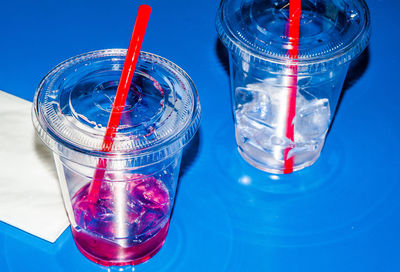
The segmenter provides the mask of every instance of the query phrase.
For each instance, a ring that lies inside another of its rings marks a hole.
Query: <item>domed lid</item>
[[[335,65],[349,61],[361,53],[368,44],[370,32],[370,20],[368,8],[363,0],[301,0],[301,14],[297,64],[300,68],[303,64],[309,67],[318,64],[327,65],[332,63]],[[289,20],[289,0],[225,0],[221,3],[216,20],[217,30],[221,40],[233,53],[238,55],[248,62],[260,62],[265,61],[278,64],[286,64],[290,61],[288,52],[291,47],[291,41],[288,36]]]
[[[111,49],[87,53],[70,59],[60,64],[48,73],[39,86],[35,96],[33,108],[33,118],[35,127],[43,141],[55,152],[61,155],[67,156],[68,150],[99,156],[116,154],[120,157],[149,155],[161,158],[170,155],[182,148],[192,137],[198,128],[200,119],[200,105],[197,93],[192,81],[185,72],[173,63],[163,58],[149,53],[141,52],[116,135],[114,139],[112,149],[108,152],[101,151],[107,125],[125,59],[126,50],[118,49]]]

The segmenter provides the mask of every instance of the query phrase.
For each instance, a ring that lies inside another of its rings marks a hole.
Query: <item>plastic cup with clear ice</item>
[[[113,146],[109,152],[101,151],[107,125],[127,51],[118,48],[91,52],[77,56],[63,62],[50,71],[41,82],[36,93],[33,106],[33,122],[39,136],[48,147],[52,149],[60,183],[62,194],[71,225],[73,237],[78,248],[88,259],[103,265],[134,265],[147,260],[159,251],[165,240],[167,234],[174,202],[183,148],[195,134],[198,128],[200,119],[200,105],[196,89],[188,75],[175,64],[157,55],[141,52],[116,135],[113,140]],[[101,177],[101,185],[95,202],[89,199],[92,183],[96,174]]]
[[[219,8],[216,20],[217,31],[220,39],[229,51],[230,80],[235,127],[235,136],[239,151],[243,158],[252,165],[264,171],[275,173],[284,173],[285,160],[289,158],[293,160],[293,171],[299,170],[314,163],[319,157],[334,114],[350,62],[363,52],[369,41],[370,31],[370,19],[367,4],[362,0],[302,0],[297,60],[290,58],[288,53],[292,45],[288,34],[289,22],[289,0],[223,0]],[[293,124],[294,128],[294,139],[287,138],[288,97],[294,81],[296,90]],[[297,72],[293,73],[293,66]]]

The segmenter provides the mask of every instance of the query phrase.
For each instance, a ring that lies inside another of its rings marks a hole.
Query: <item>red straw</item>
[[[301,0],[290,0],[289,5],[289,42],[290,46],[289,53],[289,58],[293,58],[295,62],[298,57],[299,31],[300,31],[301,7]],[[291,71],[289,78],[288,101],[286,125],[286,137],[292,141],[294,141],[294,125],[293,120],[295,115],[296,109],[297,76],[297,66],[296,64],[289,67]],[[294,156],[288,158],[288,154],[292,147],[289,147],[284,150],[284,172],[285,174],[293,172]]]
[[[120,123],[122,113],[125,106],[126,100],[140,52],[140,50],[151,12],[151,7],[147,5],[141,5],[139,8],[130,42],[127,53],[115,98],[103,141],[102,148],[102,152],[109,152],[112,148],[117,129]],[[98,199],[101,183],[104,176],[107,163],[106,159],[100,158],[94,175],[94,179],[89,188],[88,201],[93,203],[97,201]]]

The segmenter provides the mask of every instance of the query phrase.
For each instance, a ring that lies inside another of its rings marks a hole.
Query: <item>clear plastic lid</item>
[[[359,55],[365,48],[369,42],[370,30],[370,19],[368,7],[363,0],[301,0],[301,16],[297,66],[308,66],[302,69],[320,69],[324,66],[344,63]],[[279,64],[286,64],[290,61],[288,51],[291,45],[288,37],[289,13],[289,0],[223,0],[218,11],[216,22],[217,30],[221,40],[233,53],[239,55],[247,62],[266,62]]]
[[[162,158],[173,154],[179,150],[190,140],[197,130],[200,122],[200,105],[198,95],[193,83],[187,74],[175,64],[163,58],[153,54],[141,52],[121,119],[113,144],[111,151],[107,152],[102,152],[102,145],[111,110],[125,59],[126,50],[120,49],[111,49],[91,52],[74,57],[60,64],[48,73],[39,86],[35,96],[33,108],[33,121],[40,138],[56,153],[68,157],[70,151],[97,156],[116,155],[121,158],[150,155],[154,158]]]

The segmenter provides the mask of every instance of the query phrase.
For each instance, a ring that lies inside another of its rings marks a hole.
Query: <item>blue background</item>
[[[89,51],[107,48],[127,48],[139,4],[148,3],[153,9],[142,49],[162,56],[178,64],[191,76],[197,87],[202,105],[202,122],[199,132],[185,152],[176,204],[167,240],[160,252],[149,261],[135,267],[135,271],[400,271],[400,219],[399,215],[400,173],[399,147],[400,131],[399,88],[400,2],[396,0],[368,0],[372,19],[372,39],[369,47],[352,67],[346,81],[342,98],[320,159],[313,166],[291,175],[283,176],[266,174],[247,165],[236,151],[230,105],[226,52],[217,39],[214,23],[215,14],[219,4],[218,0],[190,1],[177,0],[121,1],[88,0],[58,1],[3,1],[0,13],[0,89],[31,101],[39,81],[54,66],[67,58]],[[75,247],[69,227],[55,243],[51,244],[0,222],[0,271],[108,271],[84,258]]]

